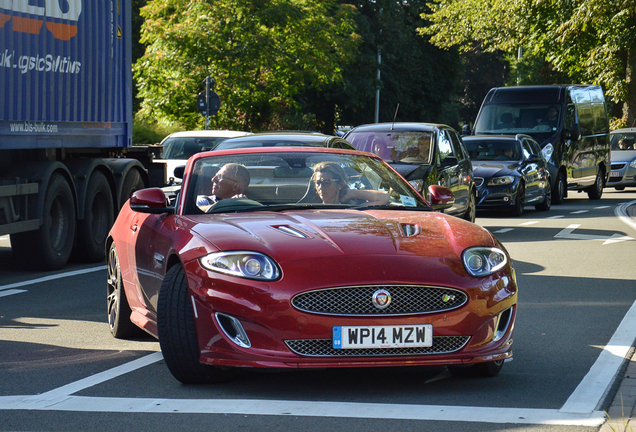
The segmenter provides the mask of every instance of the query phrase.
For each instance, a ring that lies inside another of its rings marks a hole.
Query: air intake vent
[[[273,226],[273,229],[274,228],[288,235],[289,235],[300,238],[310,238],[310,236],[296,228],[286,225],[281,225],[279,226]]]
[[[400,224],[401,231],[404,236],[407,237],[415,236],[415,235],[419,234],[420,230],[419,226],[414,224]]]

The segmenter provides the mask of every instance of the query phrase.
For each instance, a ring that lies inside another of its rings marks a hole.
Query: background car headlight
[[[488,183],[489,186],[498,186],[512,184],[514,181],[514,177],[510,176],[504,176],[500,177],[494,177],[489,180]]]
[[[492,247],[472,247],[463,251],[462,256],[463,263],[466,270],[470,275],[477,277],[487,276],[499,270],[505,266],[507,262],[507,258],[505,253],[501,249]]]
[[[269,257],[263,254],[257,252],[243,251],[235,251],[231,252],[218,252],[210,254],[200,258],[201,265],[206,269],[234,276],[260,280],[277,280],[280,276],[280,271],[278,265]]]
[[[632,160],[629,165],[632,168],[636,168],[636,159],[634,160]]]
[[[546,144],[541,151],[544,157],[545,162],[549,162],[553,153],[554,149],[553,145],[551,144]]]

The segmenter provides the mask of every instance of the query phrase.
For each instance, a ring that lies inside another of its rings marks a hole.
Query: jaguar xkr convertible
[[[111,333],[118,338],[134,338],[141,329],[158,338],[167,368],[182,383],[211,383],[229,380],[238,368],[315,368],[445,366],[455,375],[495,376],[512,356],[513,330],[516,316],[517,286],[510,254],[492,234],[476,224],[442,213],[454,203],[451,191],[435,184],[428,189],[429,203],[385,161],[370,153],[333,148],[270,147],[201,152],[191,157],[183,170],[182,188],[172,204],[160,188],[137,190],[123,207],[108,237],[108,319]],[[234,196],[221,195],[223,183]]]

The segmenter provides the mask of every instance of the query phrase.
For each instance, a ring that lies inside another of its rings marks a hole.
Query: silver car
[[[609,180],[605,187],[612,187],[618,190],[623,190],[627,187],[636,187],[636,127],[632,128],[619,129],[611,132],[611,170]]]

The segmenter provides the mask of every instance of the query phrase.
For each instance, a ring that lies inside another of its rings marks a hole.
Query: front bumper
[[[503,208],[506,209],[513,207],[516,203],[518,182],[509,185],[495,186],[486,186],[488,179],[483,179],[481,184],[477,188],[477,204],[476,206],[478,210],[486,210]]]
[[[606,183],[606,187],[636,187],[636,168],[630,166],[629,163],[625,163],[615,164],[613,162],[608,182]]]
[[[322,287],[308,284],[313,278],[291,276],[299,269],[284,268],[289,280],[287,284],[282,280],[265,284],[208,272],[194,262],[186,265],[189,279],[205,282],[191,292],[196,316],[196,324],[202,363],[225,367],[282,368],[326,368],[425,365],[458,365],[511,358],[516,306],[517,288],[512,266],[494,275],[482,279],[462,278],[471,282],[469,288],[451,287],[467,292],[469,300],[462,307],[449,311],[407,315],[371,316],[339,316],[311,313],[296,309],[290,304],[293,294]],[[332,329],[336,326],[399,325],[417,325],[430,323],[433,327],[433,347],[384,350],[335,350],[331,345]],[[239,346],[228,336],[228,332],[215,317],[218,312],[232,317],[239,321],[250,341],[250,347]],[[405,279],[402,283],[411,285],[417,281]],[[297,289],[303,283],[308,288]]]

